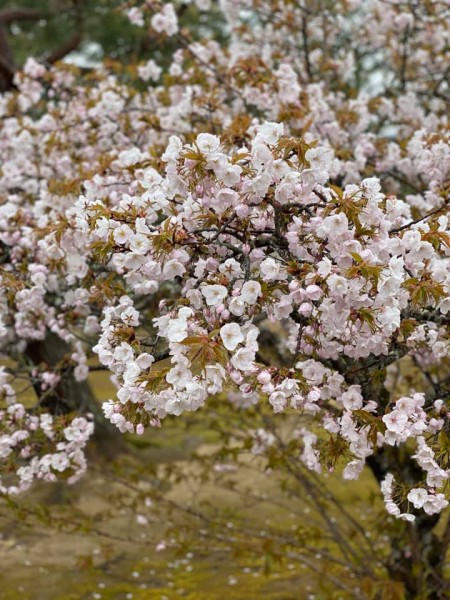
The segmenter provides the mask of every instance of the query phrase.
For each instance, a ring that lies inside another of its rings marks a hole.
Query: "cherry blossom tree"
[[[180,28],[177,15],[186,3],[128,2],[123,12],[136,27],[148,28],[156,42],[175,48],[167,69],[152,59],[142,64],[106,65],[85,74],[63,63],[51,68],[30,58],[14,79],[15,89],[0,97],[0,150],[1,336],[2,354],[10,360],[1,371],[2,399],[0,453],[6,467],[1,490],[8,495],[28,488],[35,477],[52,480],[62,472],[76,478],[86,467],[82,451],[96,422],[98,431],[108,432],[86,383],[90,369],[109,369],[118,394],[103,406],[104,417],[121,432],[143,433],[147,428],[159,427],[166,416],[208,409],[208,399],[217,395],[246,407],[258,404],[304,416],[310,421],[297,434],[301,449],[295,458],[317,473],[342,465],[344,480],[356,479],[367,464],[379,482],[388,512],[402,522],[402,535],[392,540],[391,577],[405,582],[407,597],[444,598],[443,565],[450,538],[450,524],[440,539],[433,530],[449,500],[449,384],[450,238],[448,224],[450,152],[448,142],[449,9],[446,2],[359,0],[299,2],[223,0],[218,4],[197,0],[198,26]],[[216,40],[201,24],[219,11],[227,41]],[[37,406],[25,408],[15,396],[21,380],[35,389]],[[406,365],[420,369],[422,384],[407,387]],[[411,545],[423,564],[418,574],[403,547]],[[264,343],[276,348],[276,358],[266,358]],[[261,445],[271,435],[261,431]]]

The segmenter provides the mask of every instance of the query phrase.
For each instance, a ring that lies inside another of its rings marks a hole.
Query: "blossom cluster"
[[[180,305],[160,307],[164,315],[152,319],[155,339],[164,343],[171,365],[155,371],[155,357],[146,346],[146,317],[137,310],[129,296],[123,296],[117,306],[106,309],[99,343],[94,349],[102,362],[115,373],[119,386],[118,399],[105,404],[105,414],[125,432],[156,423],[168,414],[176,415],[202,407],[208,396],[236,386],[243,396],[266,396],[275,413],[290,407],[321,415],[324,429],[345,439],[354,458],[347,466],[343,475],[350,480],[360,474],[365,460],[379,445],[404,443],[411,437],[421,442],[424,432],[436,437],[446,422],[424,412],[424,394],[398,400],[394,410],[381,411],[376,398],[364,398],[361,384],[353,383],[337,363],[345,357],[354,362],[376,357],[389,361],[394,344],[402,354],[421,350],[419,327],[433,334],[433,343],[427,343],[428,361],[439,362],[449,351],[448,328],[435,323],[448,312],[450,282],[445,244],[428,241],[433,230],[441,240],[448,234],[448,219],[445,215],[404,228],[412,219],[409,206],[404,200],[383,194],[379,180],[372,177],[340,189],[326,185],[333,167],[333,152],[312,142],[298,141],[284,135],[283,125],[267,122],[256,128],[252,144],[226,152],[218,136],[200,133],[193,144],[184,144],[173,135],[162,157],[167,166],[165,178],[150,167],[139,178],[141,194],[128,198],[111,213],[103,201],[80,198],[75,209],[78,228],[93,237],[93,247],[108,252],[110,268],[119,271],[134,292],[155,291],[174,279],[179,289]],[[257,361],[259,328],[254,322],[275,324],[290,331],[289,351],[300,358],[292,369],[268,367]],[[433,311],[434,319],[411,323],[408,332],[401,331],[404,318],[423,304]],[[305,434],[304,462],[319,471],[315,435]],[[437,466],[426,475],[429,490],[445,485],[449,472]],[[361,413],[381,420],[376,438],[369,439],[372,428],[360,424]],[[417,289],[427,290],[423,299],[417,295]],[[331,403],[338,415],[330,415]]]
[[[93,423],[82,417],[76,417],[63,423],[58,423],[58,419],[47,413],[33,415],[28,412],[23,404],[13,403],[0,412],[0,459],[3,465],[3,473],[0,479],[0,494],[16,494],[29,489],[34,480],[55,481],[63,472],[69,483],[74,483],[83,475],[87,467],[84,449],[93,431]]]
[[[104,66],[86,78],[70,65],[48,69],[31,58],[15,79],[16,89],[0,98],[0,250],[0,351],[28,374],[31,346],[55,334],[70,349],[52,369],[35,364],[30,378],[41,394],[70,374],[79,382],[89,376],[88,358],[95,354],[117,384],[117,397],[104,404],[104,415],[123,432],[143,433],[146,427],[158,427],[162,418],[202,408],[211,395],[225,393],[243,408],[264,401],[276,414],[292,409],[309,416],[324,435],[298,429],[302,447],[299,458],[316,472],[323,468],[323,435],[342,441],[345,479],[357,478],[367,458],[385,447],[409,446],[424,478],[400,497],[394,489],[394,473],[382,486],[389,511],[396,516],[408,514],[408,505],[432,514],[445,507],[449,465],[439,447],[449,427],[448,387],[441,375],[449,365],[450,241],[448,217],[450,158],[443,48],[449,35],[441,11],[411,10],[400,3],[339,1],[326,11],[273,0],[258,3],[223,0],[221,8],[231,38],[224,45],[208,37],[194,41],[179,24],[176,3],[128,3],[129,21],[179,43],[166,70],[156,56],[123,73]],[[71,448],[64,423],[51,439],[59,441],[55,461],[30,449],[24,480],[53,477],[59,470],[83,471],[82,450],[93,424],[75,419],[81,446]],[[388,400],[374,383],[408,355],[427,373],[428,388]],[[13,388],[7,377],[2,383],[6,456],[18,457],[12,431],[35,431],[48,440],[37,416],[23,408],[10,409]],[[265,357],[263,336],[270,336],[284,363]],[[260,431],[255,438],[256,454],[272,444],[273,439]],[[210,10],[209,2],[197,1],[198,11]]]

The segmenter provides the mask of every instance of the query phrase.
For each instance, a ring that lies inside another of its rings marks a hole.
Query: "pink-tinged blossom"
[[[402,434],[407,426],[408,420],[408,415],[404,412],[395,410],[382,417],[382,419],[385,424],[387,429],[392,432],[396,434]]]
[[[210,134],[206,133],[202,133],[197,136],[196,140],[196,144],[199,150],[203,153],[208,156],[218,151],[220,147],[220,140],[217,136]]]
[[[257,301],[258,297],[262,295],[261,289],[261,285],[256,281],[248,281],[244,283],[244,284],[241,290],[241,299],[247,304],[254,305]]]
[[[220,330],[220,335],[222,339],[224,345],[227,350],[234,351],[238,345],[244,341],[244,337],[238,324],[236,323],[230,323],[223,326]]]
[[[178,20],[173,5],[170,3],[168,3],[163,5],[161,12],[155,14],[151,19],[151,25],[154,30],[159,33],[164,33],[168,35],[168,36],[172,36],[178,32]]]
[[[343,477],[357,478],[367,457],[397,445],[420,467],[417,482],[386,480],[382,487],[389,513],[405,520],[413,517],[401,512],[407,502],[431,515],[445,508],[449,474],[440,432],[448,433],[449,407],[437,381],[449,354],[448,206],[444,203],[450,169],[447,108],[442,96],[442,53],[447,32],[435,15],[427,15],[426,27],[411,27],[412,17],[397,3],[352,1],[351,9],[364,5],[364,20],[330,9],[328,35],[323,38],[322,14],[308,13],[309,75],[283,26],[301,31],[304,11],[292,11],[290,3],[278,3],[272,19],[261,18],[265,4],[252,7],[252,28],[241,2],[220,4],[229,35],[225,43],[183,36],[163,67],[151,60],[126,72],[104,64],[86,78],[63,65],[47,67],[30,58],[0,101],[0,240],[4,258],[0,274],[0,342],[4,356],[18,357],[33,340],[44,341],[51,333],[68,347],[64,363],[70,377],[80,382],[88,377],[92,351],[117,385],[116,398],[102,405],[106,417],[123,432],[141,433],[147,426],[159,427],[166,416],[202,409],[209,395],[226,392],[234,405],[243,409],[265,401],[275,413],[293,409],[343,443]],[[35,478],[53,480],[61,473],[77,474],[76,459],[91,430],[81,422],[62,424],[55,415],[32,415],[16,399],[13,376],[0,367],[0,458],[22,461],[14,491],[25,489]],[[179,28],[172,2],[124,9],[135,25],[150,24],[154,34],[174,36]],[[425,374],[426,395],[412,391],[398,400],[390,369],[397,369],[403,390],[403,362],[413,360]],[[321,469],[320,440],[306,430],[298,434],[301,458],[310,469]],[[384,82],[398,79],[399,33],[407,31],[409,55],[403,90],[391,86],[387,97]],[[59,385],[65,373],[35,364],[31,375],[42,393]],[[384,73],[379,90],[359,88],[359,79],[371,89],[373,72],[360,57],[370,56],[381,51]],[[147,386],[161,352],[169,366],[154,386]],[[264,357],[266,339],[286,361],[283,366]],[[241,59],[255,66],[254,79],[241,68]],[[387,403],[379,377],[386,370]],[[321,68],[327,55],[333,55],[332,69]],[[35,444],[37,434],[47,447],[41,452]],[[206,11],[210,0],[197,0],[196,5]],[[135,77],[142,79],[138,86],[126,82]],[[62,435],[66,448],[56,448]]]
[[[208,306],[217,306],[221,304],[228,294],[227,288],[222,285],[210,285],[202,288],[202,293]]]

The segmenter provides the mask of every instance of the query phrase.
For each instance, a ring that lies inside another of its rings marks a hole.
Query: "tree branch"
[[[0,22],[0,91],[10,89],[14,86],[13,82],[15,71],[14,59],[12,53],[11,47],[9,43],[5,29]]]
[[[18,8],[14,9],[5,9],[0,11],[0,23],[10,23],[16,21],[33,20],[37,20],[48,17],[48,13],[39,10],[24,8]]]
[[[82,34],[77,32],[63,44],[58,48],[51,53],[46,59],[48,63],[52,64],[63,59],[71,52],[77,48],[80,43],[82,39]]]
[[[434,215],[439,213],[439,212],[443,211],[449,206],[449,202],[446,202],[445,204],[417,219],[397,228],[393,229],[389,231],[390,234],[399,232],[421,222]]]
[[[312,68],[309,53],[309,44],[308,40],[307,21],[305,15],[302,18],[302,37],[306,71],[310,81],[310,83],[313,79]]]

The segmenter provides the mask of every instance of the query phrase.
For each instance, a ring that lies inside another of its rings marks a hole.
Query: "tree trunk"
[[[403,582],[405,589],[405,599],[410,600],[442,600],[449,597],[448,592],[448,583],[444,577],[444,569],[445,557],[449,542],[447,534],[440,538],[433,531],[439,520],[441,515],[428,515],[422,511],[413,511],[416,517],[414,522],[396,522],[390,535],[391,551],[388,566],[389,575],[394,580]],[[384,479],[387,473],[391,472],[399,483],[412,485],[419,480],[421,469],[406,449],[397,447],[383,447],[367,459],[367,463],[379,483]]]
[[[35,382],[34,389],[40,401],[40,406],[46,409],[53,414],[64,414],[72,412],[92,413],[94,417],[95,428],[93,438],[96,445],[103,453],[112,456],[124,449],[123,437],[115,426],[105,419],[102,411],[92,392],[90,385],[87,381],[77,381],[73,374],[73,369],[67,358],[71,353],[70,346],[54,333],[48,333],[45,340],[29,342],[25,351],[25,356],[34,365],[45,365],[50,371],[58,364],[62,379],[54,389],[43,392],[39,384]],[[65,360],[68,366],[63,365]]]

